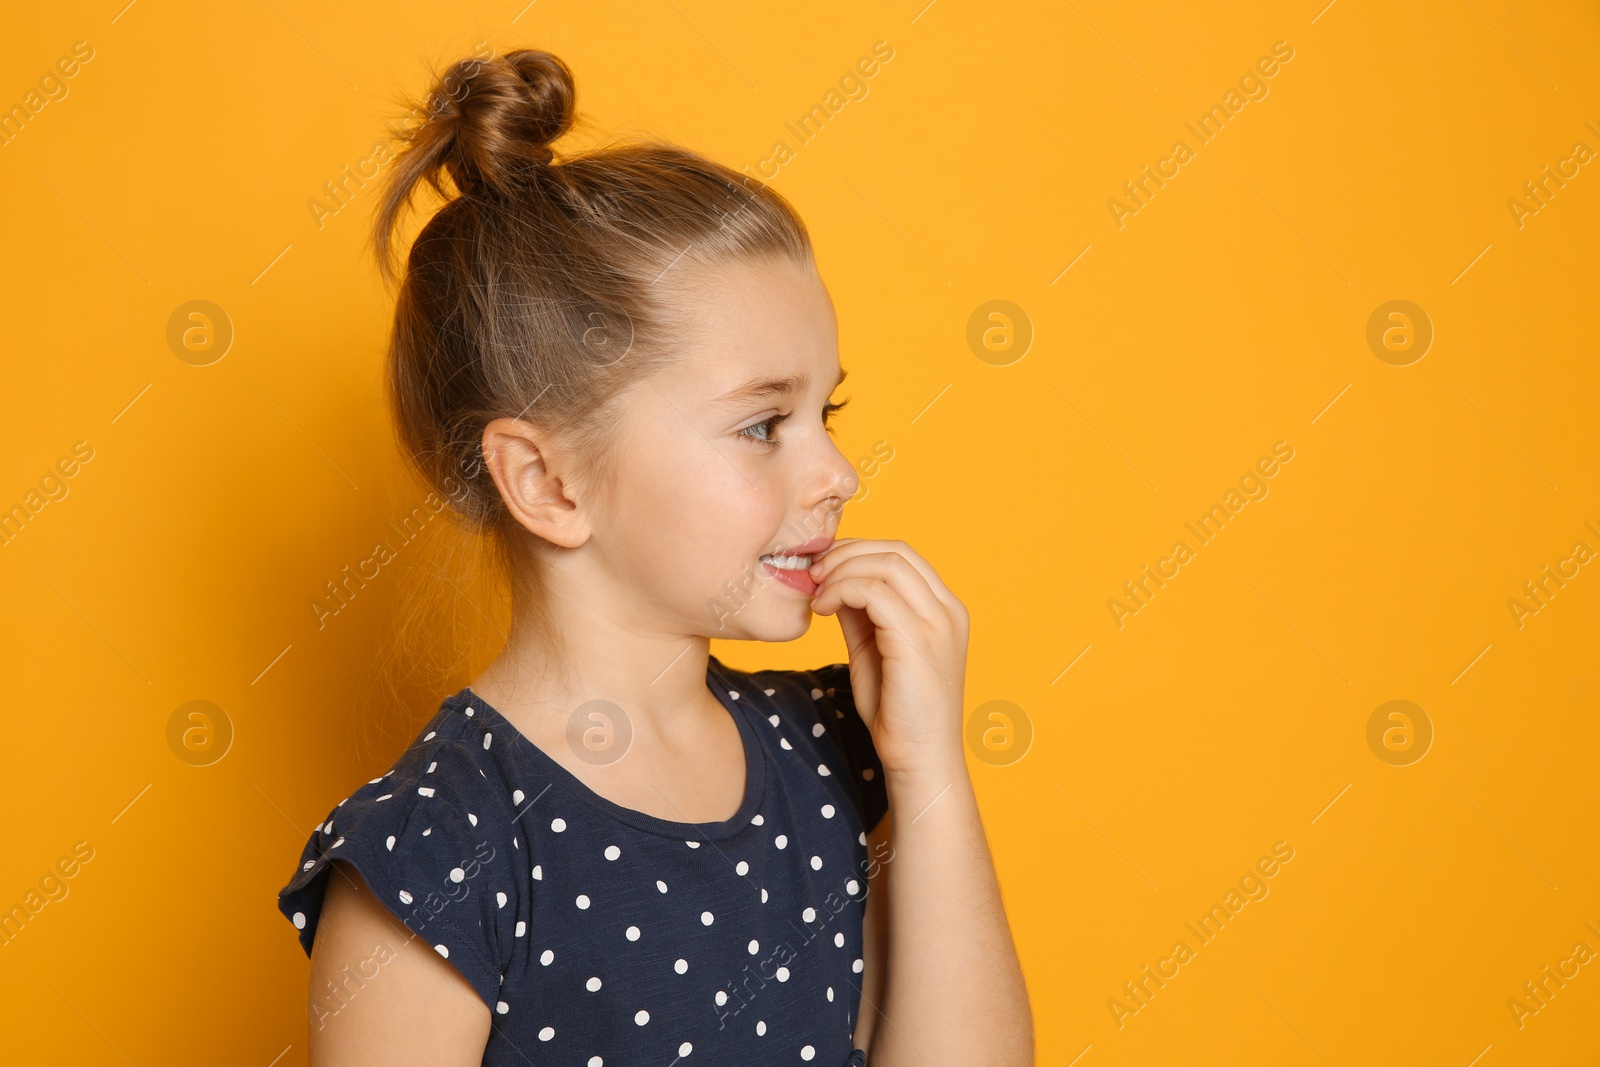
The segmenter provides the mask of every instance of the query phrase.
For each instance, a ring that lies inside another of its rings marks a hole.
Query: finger
[[[874,539],[850,538],[837,540],[827,551],[813,559],[813,566],[821,565],[821,570],[812,572],[812,578],[820,583],[825,577],[831,567],[836,566],[844,560],[871,551],[893,551],[903,556],[915,567],[938,598],[952,611],[956,611],[959,600],[948,588],[931,565],[919,554],[903,541]]]
[[[834,585],[875,579],[884,582],[896,590],[904,601],[925,621],[947,620],[953,612],[935,594],[918,568],[901,554],[885,551],[856,555],[833,566],[819,584],[818,597]]]
[[[817,595],[822,602],[820,613],[836,612],[841,606],[862,609],[879,632],[878,648],[882,650],[881,634],[886,630],[911,645],[906,628],[916,623],[918,618],[896,590],[880,579],[867,578],[861,580],[845,579]]]

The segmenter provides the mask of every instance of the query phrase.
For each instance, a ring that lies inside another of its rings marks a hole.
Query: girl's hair
[[[756,180],[680,146],[652,141],[620,142],[558,159],[552,144],[574,127],[576,94],[572,72],[557,56],[539,50],[516,50],[499,57],[459,59],[437,78],[422,122],[403,136],[376,210],[372,244],[383,280],[399,285],[386,371],[390,409],[406,459],[448,506],[465,535],[491,539],[493,561],[516,596],[530,596],[529,617],[542,636],[554,641],[543,607],[536,540],[511,518],[482,459],[481,440],[486,423],[498,417],[522,418],[567,448],[575,459],[577,488],[607,479],[617,430],[616,401],[626,387],[685,354],[682,316],[674,314],[675,282],[690,265],[719,266],[742,258],[811,261],[810,238],[800,217],[782,196]],[[396,229],[423,182],[447,201],[420,230],[400,272],[396,266]]]

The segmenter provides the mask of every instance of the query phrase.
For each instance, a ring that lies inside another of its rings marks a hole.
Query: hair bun
[[[523,49],[485,60],[470,58],[457,61],[439,80],[433,93],[444,102],[435,119],[449,127],[451,136],[442,163],[462,194],[508,192],[533,180],[536,170],[553,162],[552,143],[570,129],[575,115],[575,85],[572,72],[560,58],[546,51]]]

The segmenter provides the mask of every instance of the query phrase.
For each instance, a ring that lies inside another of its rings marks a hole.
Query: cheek
[[[670,598],[700,602],[723,594],[724,582],[737,586],[759,572],[757,556],[777,538],[786,514],[784,500],[751,457],[741,457],[733,443],[721,451],[696,435],[692,441],[670,436],[633,450],[621,463],[623,475],[617,488],[620,526],[616,540],[626,546],[635,566],[650,574],[649,581]],[[675,564],[663,572],[659,561],[671,558]]]

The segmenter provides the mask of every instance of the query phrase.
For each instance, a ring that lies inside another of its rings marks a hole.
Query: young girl
[[[557,162],[550,145],[573,124],[575,92],[569,68],[545,51],[457,62],[429,98],[439,104],[395,158],[374,238],[385,277],[393,280],[392,232],[420,182],[458,192],[419,232],[401,275],[387,385],[405,451],[465,521],[493,536],[513,588],[514,625],[506,648],[478,679],[449,698],[392,767],[339,802],[311,838],[278,902],[311,959],[310,1050],[316,1064],[557,1064],[571,1067],[818,1063],[828,1065],[1033,1064],[1032,1017],[963,755],[962,724],[968,613],[930,565],[903,542],[836,537],[840,513],[859,481],[828,431],[840,370],[834,312],[800,218],[777,192],[692,152],[666,144],[616,145]],[[850,660],[807,671],[734,669],[709,654],[709,640],[791,641],[807,631],[813,613],[838,617]]]

